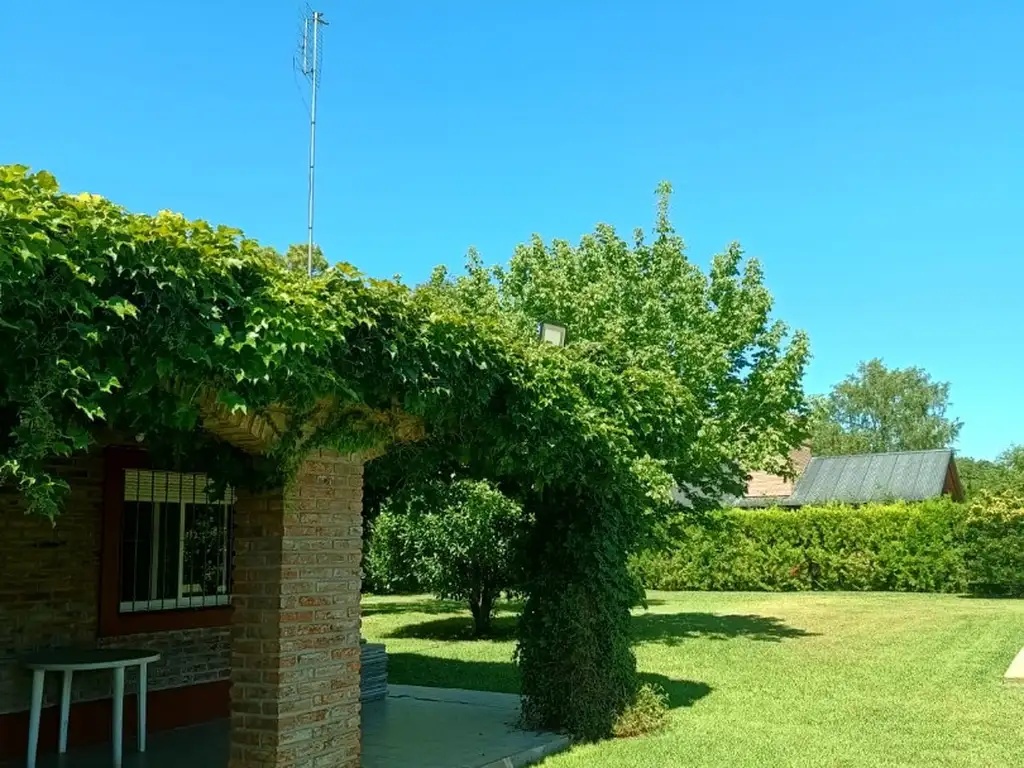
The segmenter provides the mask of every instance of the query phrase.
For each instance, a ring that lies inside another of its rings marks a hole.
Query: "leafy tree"
[[[1014,445],[1001,453],[994,461],[960,456],[956,458],[957,469],[963,486],[968,497],[974,497],[985,491],[991,494],[1009,494],[1024,498],[1024,445]]]
[[[921,368],[890,369],[878,358],[859,364],[856,372],[835,386],[829,395],[813,398],[810,425],[810,442],[813,453],[824,455],[838,455],[909,450],[922,450],[952,447],[956,441],[963,423],[947,415],[949,404],[949,383],[936,382]]]
[[[604,439],[612,439],[632,469],[630,476],[594,488],[592,473],[580,462],[577,482],[557,481],[535,461],[528,472],[517,472],[491,451],[475,449],[487,438],[485,424],[460,420],[457,429],[413,450],[394,450],[370,467],[368,498],[381,499],[411,478],[465,477],[494,480],[503,493],[519,501],[534,522],[526,539],[523,590],[528,597],[519,625],[518,663],[522,675],[525,719],[535,726],[568,730],[586,737],[608,735],[618,714],[638,695],[628,612],[644,595],[626,567],[627,559],[671,512],[672,484],[698,489],[710,506],[725,494],[742,492],[746,467],[783,470],[789,448],[799,444],[805,432],[801,378],[808,355],[807,338],[771,318],[772,299],[757,260],[746,260],[737,244],[714,258],[707,274],[691,262],[668,217],[669,187],[659,188],[658,216],[650,239],[638,230],[629,243],[604,224],[577,245],[537,238],[517,249],[507,267],[489,268],[471,250],[464,275],[456,278],[439,268],[414,297],[431,311],[461,317],[517,340],[527,355],[558,361],[548,375],[567,378],[579,386],[579,409],[610,415]],[[558,349],[537,342],[537,323],[556,322],[568,327],[568,346]],[[518,464],[525,455],[552,455],[538,432],[501,459]],[[543,386],[532,386],[538,401],[568,404]],[[559,455],[555,461],[572,473],[576,457]],[[602,494],[602,515],[590,509],[597,491]],[[498,398],[512,382],[496,380]]]
[[[363,591],[379,594],[414,594],[425,590],[415,575],[416,565],[415,549],[411,537],[407,516],[388,508],[379,511],[373,520],[364,527],[363,557]]]
[[[489,635],[495,602],[501,593],[511,591],[515,585],[515,565],[527,521],[520,506],[487,482],[463,480],[449,484],[438,482],[404,495],[403,501],[390,503],[375,521],[367,561],[374,580],[380,583],[406,583],[413,580],[441,598],[467,601],[473,617],[475,636]]]
[[[622,313],[624,340],[594,338],[560,349],[538,344],[530,323],[540,318],[516,309],[518,292],[493,287],[501,312],[476,312],[455,283],[414,292],[393,281],[368,280],[349,265],[337,265],[316,281],[294,274],[237,230],[164,212],[154,216],[132,214],[95,195],[63,195],[51,175],[0,165],[0,482],[20,489],[32,512],[58,518],[66,486],[50,472],[51,459],[87,449],[98,430],[147,435],[147,444],[167,468],[208,468],[215,481],[254,490],[285,483],[312,449],[383,456],[369,464],[370,487],[449,476],[491,480],[531,516],[521,588],[527,594],[517,649],[527,721],[587,738],[609,735],[617,717],[636,697],[638,685],[630,631],[630,608],[640,596],[626,564],[648,525],[652,509],[669,498],[673,480],[713,492],[743,487],[736,456],[797,442],[802,401],[799,382],[807,346],[801,335],[786,349],[779,325],[758,322],[771,304],[755,268],[740,269],[738,248],[717,259],[708,278],[688,263],[663,214],[653,244],[626,245],[605,228],[572,251],[623,296],[606,292],[608,303],[632,301],[628,285],[617,283],[601,259],[634,266],[634,275],[663,268],[690,276],[664,295],[653,279],[639,320],[673,322],[662,348],[643,346],[636,315]],[[203,431],[204,410],[216,404],[233,412],[265,417],[275,429],[268,453],[253,457]],[[583,292],[587,282],[577,275],[564,289]]]
[[[309,267],[308,248],[306,243],[288,245],[287,251],[283,254],[271,247],[265,247],[265,252],[277,260],[290,271],[296,274],[305,275],[309,274],[308,265]],[[312,257],[312,276],[322,275],[329,269],[329,265],[320,246],[314,243]]]
[[[722,489],[744,476],[736,467],[784,470],[789,449],[801,444],[805,407],[801,379],[810,352],[807,337],[799,331],[791,336],[785,323],[771,318],[773,302],[759,261],[746,258],[736,242],[714,258],[707,274],[689,260],[683,240],[675,232],[669,217],[671,186],[664,182],[658,189],[657,221],[650,242],[641,229],[634,232],[632,245],[619,237],[611,226],[601,225],[576,246],[558,239],[549,245],[537,237],[516,249],[508,266],[487,268],[476,250],[468,252],[466,275],[453,280],[442,266],[419,292],[447,302],[464,315],[496,318],[524,340],[535,341],[539,322],[554,322],[567,327],[568,349],[574,358],[602,368],[638,388],[671,390],[682,401],[677,417],[663,422],[636,408],[623,413],[639,451],[667,462],[673,476],[717,500]]]

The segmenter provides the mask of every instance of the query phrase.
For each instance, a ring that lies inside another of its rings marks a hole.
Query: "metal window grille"
[[[228,487],[222,499],[214,499],[208,492],[209,480],[206,475],[144,470],[126,470],[121,534],[120,589],[119,609],[121,613],[207,607],[230,604],[230,588],[234,491]]]

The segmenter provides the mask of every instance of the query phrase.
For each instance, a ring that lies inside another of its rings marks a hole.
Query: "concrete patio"
[[[1011,663],[1005,674],[1005,680],[1018,683],[1024,683],[1024,649],[1022,649]]]
[[[460,690],[390,685],[386,699],[364,705],[362,712],[362,768],[516,768],[531,764],[568,747],[568,738],[554,734],[525,731],[518,727],[519,701],[515,695]],[[208,724],[151,734],[146,754],[135,753],[132,740],[125,743],[124,768],[227,768],[229,747],[229,725],[226,720]],[[39,768],[108,768],[111,763],[109,746],[71,751],[61,759],[54,753],[40,755]]]

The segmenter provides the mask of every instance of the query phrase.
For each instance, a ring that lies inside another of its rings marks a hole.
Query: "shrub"
[[[375,523],[366,563],[373,583],[386,590],[396,591],[419,585],[441,598],[466,601],[473,616],[475,634],[481,636],[489,633],[495,602],[502,592],[513,591],[515,584],[514,568],[526,520],[520,506],[486,481],[459,480],[453,483],[432,483],[385,504]]]
[[[674,590],[874,590],[883,591],[1020,593],[1024,586],[1024,514],[1021,503],[1005,499],[998,505],[964,505],[945,500],[911,503],[876,504],[859,507],[834,506],[760,510],[730,510],[682,526],[666,551],[644,553],[634,559],[632,567],[647,588]]]
[[[624,505],[601,516],[595,514],[594,500],[604,491],[597,482],[569,490],[544,489],[542,502],[535,497],[529,509],[536,521],[524,548],[533,556],[524,571],[524,586],[529,595],[519,622],[520,641],[515,658],[522,677],[523,721],[537,730],[564,730],[587,742],[609,736],[618,717],[634,699],[638,687],[630,611],[642,598],[642,591],[628,573],[629,529],[638,523],[635,511]]]
[[[613,735],[618,738],[628,738],[653,733],[663,729],[667,722],[669,709],[668,696],[661,688],[650,684],[644,684],[638,689],[635,700],[623,711],[613,726]]]
[[[1020,597],[1024,596],[1024,504],[1021,499],[1004,494],[1000,495],[984,495],[972,504],[966,519],[964,553],[971,591],[985,595]]]
[[[378,516],[371,525],[367,544],[364,554],[364,590],[375,594],[409,594],[419,592],[423,590],[414,572],[415,549],[411,538],[407,515],[387,513]]]

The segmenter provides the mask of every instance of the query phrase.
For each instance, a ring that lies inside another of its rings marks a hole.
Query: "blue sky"
[[[331,260],[350,260],[371,275],[419,281],[439,262],[458,267],[468,246],[476,245],[488,261],[504,261],[532,233],[575,240],[600,220],[626,231],[653,222],[654,188],[664,178],[675,185],[674,219],[699,264],[734,239],[763,261],[780,317],[810,333],[815,357],[806,380],[808,392],[823,391],[871,356],[894,366],[918,365],[951,384],[955,414],[966,422],[959,447],[966,454],[989,457],[1024,436],[1021,401],[1024,262],[1019,233],[1024,217],[1024,4],[1001,1],[802,2],[656,1],[384,2],[322,0],[327,20],[318,136],[317,237]],[[305,238],[307,116],[292,66],[300,4],[284,1],[91,2],[7,0],[0,11],[5,66],[0,69],[0,160],[52,170],[67,190],[98,192],[138,212],[167,208],[240,228],[279,248]]]

